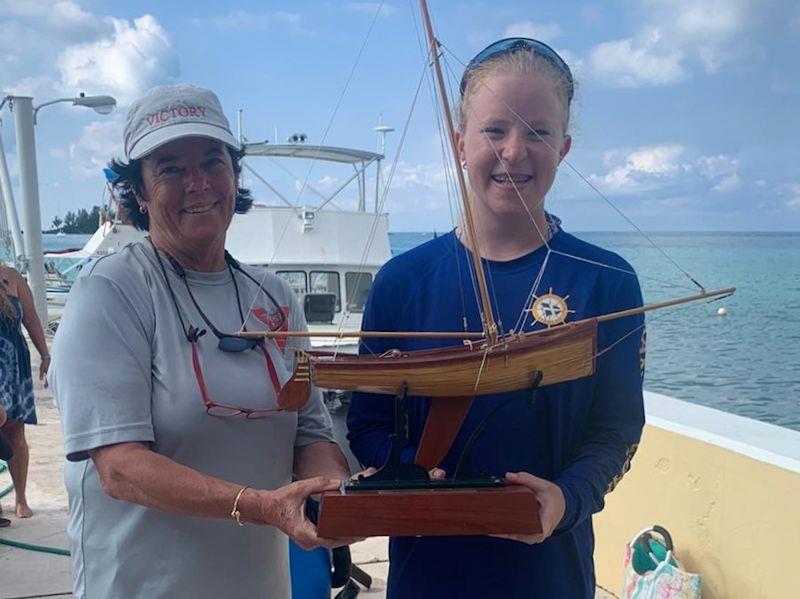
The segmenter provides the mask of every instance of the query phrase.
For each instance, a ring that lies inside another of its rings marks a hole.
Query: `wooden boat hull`
[[[489,349],[476,344],[430,350],[411,351],[383,357],[322,354],[310,354],[311,378],[317,387],[395,395],[400,393],[405,383],[410,395],[440,397],[490,394],[524,389],[531,386],[538,370],[543,372],[541,386],[578,379],[593,374],[595,366],[597,320],[589,319],[578,323],[507,340]]]

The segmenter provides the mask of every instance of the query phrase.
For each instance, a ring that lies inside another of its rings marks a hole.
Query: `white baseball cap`
[[[189,84],[172,85],[154,87],[133,103],[127,115],[124,131],[124,143],[126,160],[138,159],[148,154],[162,145],[183,137],[198,136],[218,140],[235,149],[240,149],[240,145],[231,133],[229,122],[225,116],[217,96],[209,90]]]

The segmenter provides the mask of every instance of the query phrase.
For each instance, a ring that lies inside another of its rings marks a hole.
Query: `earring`
[[[462,169],[465,170],[467,169],[467,164],[466,160],[462,160],[461,163]]]
[[[147,207],[143,204],[139,204],[139,212],[142,214],[146,214],[147,212]]]

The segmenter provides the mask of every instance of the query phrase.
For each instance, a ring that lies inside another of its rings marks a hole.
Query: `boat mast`
[[[491,345],[497,341],[498,333],[497,326],[493,315],[488,288],[481,260],[481,255],[471,211],[465,179],[459,161],[454,127],[443,76],[439,60],[439,43],[434,34],[427,6],[426,0],[420,0],[421,10],[430,47],[430,55],[433,59],[441,102],[447,126],[448,133],[455,163],[455,171],[458,181],[464,213],[465,227],[475,270],[483,311],[483,326],[488,340]]]

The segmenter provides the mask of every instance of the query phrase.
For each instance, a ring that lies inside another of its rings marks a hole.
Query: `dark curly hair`
[[[118,195],[121,207],[126,214],[127,220],[137,228],[145,231],[149,231],[149,213],[140,213],[136,192],[143,196],[143,185],[141,165],[141,159],[134,159],[127,163],[121,160],[112,159],[107,166],[117,174],[117,178],[112,184]],[[234,213],[243,214],[249,211],[253,203],[253,198],[249,189],[238,187],[235,202]],[[244,150],[236,150],[226,145],[232,160],[234,175],[238,178],[242,170],[241,161],[245,154]]]

